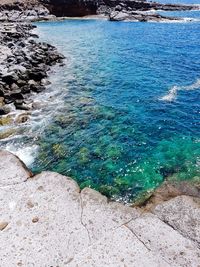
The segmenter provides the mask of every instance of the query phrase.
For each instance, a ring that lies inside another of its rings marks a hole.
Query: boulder
[[[19,158],[15,157],[9,152],[0,150],[0,169],[1,173],[0,182],[0,187],[5,186],[11,185],[15,185],[21,183],[25,181],[32,176],[31,172],[27,169],[25,165],[21,162]]]
[[[15,72],[11,72],[9,73],[8,73],[4,75],[1,77],[2,81],[6,83],[7,84],[11,85],[13,83],[17,82],[18,78],[17,74]]]

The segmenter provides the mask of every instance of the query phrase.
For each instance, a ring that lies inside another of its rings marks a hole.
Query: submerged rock
[[[5,139],[15,134],[16,134],[17,130],[16,132],[16,129],[12,128],[8,129],[5,130],[1,131],[0,132],[0,140],[3,139]]]

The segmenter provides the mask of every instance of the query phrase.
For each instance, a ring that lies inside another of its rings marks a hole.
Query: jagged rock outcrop
[[[46,43],[37,42],[35,39],[36,35],[32,31],[35,27],[28,23],[1,23],[0,26],[0,125],[4,125],[12,119],[8,114],[15,107],[16,109],[27,110],[31,109],[31,104],[29,101],[30,94],[43,91],[47,82],[47,73],[50,67],[54,64],[62,62],[63,55],[59,54],[56,48]],[[22,120],[26,118],[23,116]]]
[[[155,10],[173,11],[184,10],[192,10],[199,9],[198,5],[165,4],[164,4],[142,0],[36,0],[32,2],[29,0],[20,0],[16,1],[8,0],[7,5],[5,0],[0,6],[1,20],[15,21],[30,20],[34,21],[37,20],[44,20],[55,19],[54,15],[58,17],[66,17],[64,16],[73,17],[78,17],[90,15],[95,15],[99,14],[108,16],[112,20],[119,21],[123,20],[144,21],[165,21],[170,20],[175,18],[165,17],[158,14],[151,14],[145,13],[146,11]]]
[[[11,267],[20,266],[57,266],[84,267],[119,266],[144,267],[151,266],[158,267],[183,266],[198,267],[200,260],[199,238],[200,228],[200,209],[199,198],[180,196],[165,202],[155,207],[152,213],[133,208],[114,202],[109,202],[107,198],[92,189],[86,188],[81,192],[76,182],[69,178],[52,172],[46,172],[33,176],[19,159],[7,151],[0,151],[0,240],[1,244],[0,251],[0,261],[2,265]]]
[[[158,22],[162,21],[162,22],[179,21],[180,19],[181,18],[163,16],[155,13],[142,12],[128,11],[130,12],[122,11],[114,11],[110,13],[109,17],[110,21],[134,21],[145,22],[149,21]]]
[[[57,16],[79,16],[101,14],[110,14],[116,7],[122,9],[119,11],[147,11],[152,9],[157,10],[175,11],[180,10],[192,10],[198,8],[193,5],[168,4],[164,4],[142,0],[131,0],[133,1],[127,0],[42,0],[42,3],[46,5],[50,9],[51,13]]]
[[[93,15],[97,14],[97,10],[100,3],[99,0],[52,0],[41,0],[42,3],[50,10],[51,14],[53,14],[59,17],[65,16],[74,17],[76,16],[77,17],[89,15]]]
[[[23,0],[25,1],[3,1],[3,3],[0,3],[0,22],[11,22],[32,21],[47,20],[51,20],[55,19],[55,16],[50,14],[49,10],[43,5],[38,1],[28,1]]]

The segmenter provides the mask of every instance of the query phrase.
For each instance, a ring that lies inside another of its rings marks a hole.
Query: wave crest
[[[196,79],[198,80],[194,83],[190,85],[186,86],[174,86],[167,92],[169,93],[160,98],[160,100],[167,101],[172,101],[176,99],[178,91],[182,91],[193,90],[200,89],[200,79]]]

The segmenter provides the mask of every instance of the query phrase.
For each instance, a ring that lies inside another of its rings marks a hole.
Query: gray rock
[[[162,220],[173,227],[173,228],[181,233],[181,234],[197,243],[200,248],[200,199],[198,198],[194,198],[187,196],[179,196],[161,204],[155,207],[154,211],[153,212]]]
[[[107,266],[112,267],[120,266],[143,267],[151,266],[156,267],[198,267],[200,260],[200,251],[196,243],[189,237],[181,235],[179,226],[173,228],[155,215],[148,213],[143,213],[138,209],[128,207],[118,203],[111,202],[99,193],[91,189],[87,188],[81,191],[74,180],[52,172],[45,172],[30,178],[30,174],[20,160],[10,153],[0,151],[0,207],[0,229],[3,228],[0,235],[0,242],[4,245],[0,247],[0,257],[2,266],[44,266],[95,267]],[[170,205],[170,215],[175,216],[174,213],[181,211],[183,204],[176,200],[176,205]],[[196,213],[200,211],[198,199],[195,205]],[[191,233],[195,224],[191,224],[189,229]],[[187,226],[189,221],[185,221]]]
[[[109,19],[112,21],[123,21],[128,20],[130,19],[130,15],[128,13],[124,12],[113,11],[110,15]]]
[[[0,180],[0,187],[5,186],[18,184],[23,182],[30,178],[32,174],[31,173],[25,166],[17,157],[12,157],[14,156],[10,153],[6,151],[1,151],[0,149],[0,169],[1,173]]]
[[[145,215],[127,224],[127,226],[130,230],[130,232],[140,240],[141,240],[148,250],[155,254],[160,258],[161,258],[171,266],[175,267],[186,266],[197,267],[200,261],[200,257],[199,250],[195,243],[188,239],[184,237],[178,232],[155,216],[149,214],[145,214]],[[176,211],[171,210],[175,213]]]

